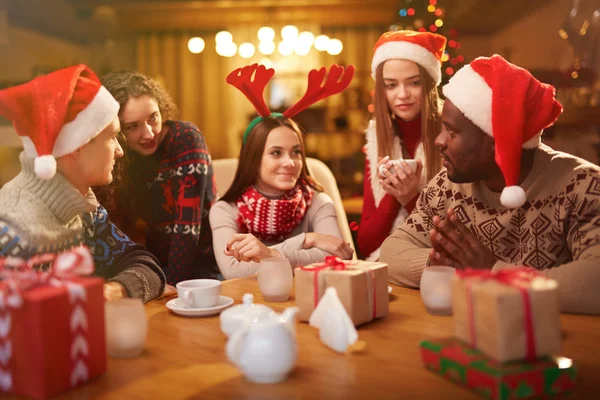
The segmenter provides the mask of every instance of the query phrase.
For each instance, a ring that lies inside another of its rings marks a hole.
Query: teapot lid
[[[271,315],[274,311],[269,307],[262,304],[254,304],[253,301],[254,296],[249,293],[245,293],[242,298],[243,303],[229,308],[223,311],[220,317],[222,321],[227,322],[234,320],[239,321],[247,320],[249,322],[253,322]]]

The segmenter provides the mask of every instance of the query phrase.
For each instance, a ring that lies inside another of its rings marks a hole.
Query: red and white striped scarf
[[[299,225],[312,201],[315,192],[304,180],[299,180],[295,187],[288,191],[279,199],[268,199],[259,192],[251,185],[236,203],[239,211],[238,224],[242,233],[251,233],[262,241],[271,242],[279,242],[287,238],[295,228]]]

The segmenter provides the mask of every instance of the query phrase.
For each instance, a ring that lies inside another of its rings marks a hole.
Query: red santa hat
[[[443,89],[444,96],[450,101],[470,120],[495,140],[495,160],[504,175],[506,186],[501,193],[501,202],[505,207],[514,208],[522,206],[526,201],[525,192],[518,185],[520,173],[522,148],[531,149],[539,146],[543,129],[552,125],[562,112],[562,106],[555,98],[555,87],[542,83],[536,79],[526,70],[510,63],[497,54],[491,57],[479,57],[458,71]]]
[[[56,158],[66,155],[73,152],[87,143],[105,129],[118,114],[119,104],[101,84],[97,76],[86,65],[77,65],[38,77],[27,83],[0,91],[0,115],[12,121],[15,129],[22,141],[26,154],[35,159],[34,169],[39,178],[50,179],[56,174]]]
[[[422,66],[429,74],[438,86],[441,81],[441,59],[444,53],[446,42],[446,38],[442,35],[426,32],[419,32],[407,30],[385,32],[375,44],[374,51],[374,55],[372,61],[372,77],[375,79],[377,67],[382,63],[391,59],[403,59],[410,60]]]

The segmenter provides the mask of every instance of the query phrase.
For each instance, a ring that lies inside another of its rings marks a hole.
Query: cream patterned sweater
[[[449,181],[445,170],[439,173],[422,192],[415,208],[403,225],[384,241],[380,260],[389,263],[390,282],[410,287],[418,287],[422,272],[426,265],[431,248],[429,232],[433,227],[432,220],[435,215],[443,216],[448,208],[452,208],[463,222],[496,256],[497,260],[494,269],[508,268],[517,265],[525,265],[542,271],[545,275],[559,282],[562,311],[569,312],[600,314],[600,167],[568,154],[555,151],[548,146],[542,145],[536,150],[532,170],[521,185],[527,196],[527,202],[519,209],[505,209],[500,202],[500,193],[491,192],[484,183],[458,184]]]

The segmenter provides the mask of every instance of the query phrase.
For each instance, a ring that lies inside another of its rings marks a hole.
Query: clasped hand
[[[486,269],[491,269],[497,260],[494,254],[485,246],[476,237],[459,219],[452,209],[448,209],[444,221],[438,216],[433,217],[433,223],[434,227],[430,232],[431,243],[433,247],[429,257],[430,265],[450,266],[459,269],[469,268]]]

